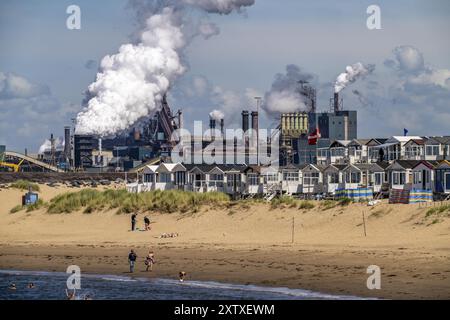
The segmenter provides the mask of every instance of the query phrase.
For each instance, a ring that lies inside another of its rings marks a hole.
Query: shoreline
[[[138,259],[135,273],[129,274],[126,258],[129,247],[113,246],[61,245],[45,246],[40,245],[16,246],[0,244],[0,269],[52,272],[65,272],[68,265],[77,264],[84,273],[100,275],[105,274],[143,278],[158,278],[177,279],[178,272],[182,270],[188,273],[188,280],[209,281],[239,285],[253,285],[267,287],[282,287],[306,290],[323,294],[353,296],[363,298],[402,299],[449,299],[450,285],[448,277],[442,278],[443,274],[450,275],[445,259],[429,261],[427,253],[408,249],[393,257],[389,255],[390,250],[369,251],[349,249],[337,253],[333,250],[326,249],[319,250],[303,249],[295,244],[291,249],[276,248],[269,250],[256,248],[252,249],[239,249],[223,247],[216,249],[205,248],[193,246],[187,247],[164,245],[155,250],[157,261],[152,272],[144,272],[143,256],[148,248],[140,245],[132,246],[138,254]],[[378,261],[382,270],[382,290],[369,290],[366,286],[367,277],[366,268],[374,260]],[[433,272],[425,273],[430,263],[434,263]],[[408,262],[412,259],[416,261],[415,267]],[[408,270],[403,270],[402,265],[408,263]]]

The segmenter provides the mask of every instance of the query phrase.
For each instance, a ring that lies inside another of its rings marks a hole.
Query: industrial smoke
[[[334,88],[335,93],[338,93],[351,83],[355,82],[358,78],[362,78],[371,73],[372,73],[376,66],[372,64],[363,65],[360,61],[354,64],[346,67],[346,71],[342,73],[337,77]]]
[[[304,72],[296,65],[287,65],[285,74],[280,73],[276,75],[271,87],[271,90],[265,93],[264,100],[262,106],[266,113],[270,115],[275,116],[280,113],[296,112],[301,111],[307,111],[307,106],[302,95],[299,92],[299,82],[312,82],[316,80],[313,74]]]
[[[90,85],[87,90],[84,108],[76,117],[76,134],[95,134],[101,136],[112,136],[129,128],[139,120],[150,115],[159,108],[163,97],[175,80],[185,72],[186,68],[182,62],[183,51],[195,35],[202,35],[206,38],[218,32],[214,25],[201,22],[194,33],[185,26],[185,15],[193,8],[207,13],[228,14],[234,11],[239,12],[245,7],[253,5],[255,0],[188,0],[176,1],[167,0],[163,1],[147,1],[152,9],[148,9],[143,27],[140,31],[137,43],[122,44],[117,54],[106,56],[102,59],[96,81]]]
[[[225,116],[223,112],[219,110],[213,110],[209,115],[211,119],[218,121],[219,121],[225,118],[223,117]]]

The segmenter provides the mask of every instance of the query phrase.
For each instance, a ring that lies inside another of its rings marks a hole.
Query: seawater
[[[314,292],[308,290],[231,284],[208,281],[189,281],[181,282],[175,279],[153,278],[136,278],[127,276],[83,274],[81,278],[81,289],[76,292],[78,300],[89,297],[95,300],[220,300],[240,300],[244,299],[253,300],[334,299],[358,299],[357,297],[333,295]],[[22,271],[8,270],[0,270],[0,300],[61,300],[66,299],[65,291],[68,274],[56,272]],[[13,282],[18,289],[14,290],[7,289]],[[32,282],[36,287],[28,290],[27,285]]]

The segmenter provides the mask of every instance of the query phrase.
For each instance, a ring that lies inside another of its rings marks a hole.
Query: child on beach
[[[155,262],[154,254],[153,251],[149,251],[149,252],[146,258],[145,262],[146,268],[147,273],[149,270],[149,268],[151,272],[152,271],[152,267]]]

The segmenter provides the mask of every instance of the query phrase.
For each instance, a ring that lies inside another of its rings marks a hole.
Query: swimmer
[[[11,284],[10,285],[8,289],[11,290],[16,290],[17,289],[15,284],[13,283]]]
[[[179,281],[182,282],[183,282],[186,275],[186,272],[182,271],[180,272],[179,273]]]
[[[68,300],[75,300],[76,298],[75,292],[76,292],[74,288],[73,291],[74,292],[68,292],[67,288],[66,290],[66,296]]]
[[[30,282],[32,283],[29,283],[27,287],[28,289],[32,289],[36,287],[35,286],[34,283]]]

